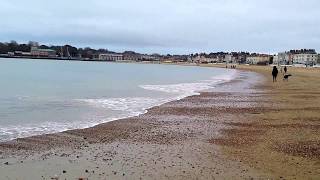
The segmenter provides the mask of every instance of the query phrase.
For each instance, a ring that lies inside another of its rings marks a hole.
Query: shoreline
[[[202,92],[198,95],[186,97],[180,100],[174,101],[149,109],[147,113],[136,117],[128,118],[101,124],[91,128],[72,130],[50,135],[44,135],[20,139],[0,144],[1,156],[0,160],[3,171],[0,170],[0,174],[4,174],[9,177],[28,177],[37,179],[41,177],[51,178],[57,176],[61,178],[78,178],[83,177],[96,179],[107,178],[123,179],[129,173],[129,177],[134,179],[145,178],[150,179],[155,171],[158,163],[161,167],[159,178],[171,177],[193,179],[197,177],[209,178],[216,177],[228,177],[232,178],[241,177],[261,177],[261,174],[241,163],[228,160],[220,151],[219,147],[210,142],[212,138],[220,136],[219,131],[226,125],[224,120],[230,121],[230,116],[236,116],[241,112],[247,112],[253,110],[250,106],[242,101],[247,101],[245,96],[252,94],[251,90],[247,91],[250,84],[244,85],[245,80],[250,77],[249,73],[242,71],[239,77],[229,82],[223,83],[220,89],[218,88],[211,92]],[[28,163],[37,167],[41,165],[43,173],[38,175],[31,173],[34,169],[27,168]],[[100,154],[102,148],[104,152],[108,152],[112,149],[111,155],[107,153],[96,159],[95,155]],[[234,91],[233,87],[244,88],[240,94]],[[102,170],[99,174],[93,173],[91,169]],[[199,152],[198,157],[189,156],[195,152]],[[54,163],[56,168],[53,172],[49,171]],[[121,168],[114,164],[122,162]],[[223,101],[230,96],[232,98],[227,102]],[[136,163],[140,163],[145,168],[140,168]],[[230,92],[223,92],[226,86]],[[237,102],[237,106],[233,105],[233,99]],[[88,164],[84,168],[82,162]],[[247,170],[239,170],[239,166]],[[123,156],[129,156],[126,161]],[[125,166],[124,172],[119,173]],[[90,169],[89,173],[83,168]],[[74,171],[74,167],[81,168]],[[229,172],[229,168],[233,169],[233,172]],[[17,175],[12,172],[21,172]],[[154,161],[159,158],[164,160]],[[147,168],[144,164],[150,164]],[[153,165],[149,163],[152,159]],[[262,177],[271,177],[267,175]],[[167,153],[166,149],[170,149]]]
[[[224,82],[221,82],[215,83],[215,86],[209,89],[203,90],[199,92],[195,92],[191,95],[184,96],[182,97],[178,96],[178,97],[172,100],[168,100],[167,102],[163,102],[148,108],[142,110],[145,112],[142,112],[137,115],[129,115],[125,117],[122,117],[109,120],[105,122],[99,123],[90,127],[73,129],[61,131],[53,133],[47,133],[37,135],[33,135],[25,137],[20,137],[16,138],[6,141],[0,141],[0,145],[3,144],[10,143],[8,144],[14,143],[20,140],[27,139],[35,137],[51,135],[53,135],[67,132],[72,131],[87,129],[94,128],[100,125],[102,125],[113,122],[113,121],[124,120],[133,118],[137,118],[142,115],[146,114],[150,110],[157,107],[161,106],[165,104],[177,101],[193,96],[197,96],[202,94],[202,92],[212,91],[217,88],[220,89],[219,85],[220,86],[233,81],[238,78],[234,76],[238,75],[242,73],[240,71],[236,71],[230,80],[220,80]],[[0,154],[1,156],[1,152]]]
[[[175,97],[171,97],[160,101],[151,106],[145,107],[147,108],[140,109],[140,111],[136,113],[129,113],[123,116],[115,117],[117,118],[109,117],[104,120],[100,120],[99,119],[97,123],[91,123],[90,125],[86,126],[78,126],[78,128],[66,128],[63,130],[54,130],[50,129],[50,132],[36,133],[32,134],[30,132],[28,136],[22,136],[6,140],[0,141],[0,143],[10,143],[10,141],[15,141],[21,139],[27,138],[31,138],[35,136],[47,135],[59,133],[62,133],[66,131],[91,128],[103,124],[110,122],[119,120],[124,119],[136,117],[143,114],[147,113],[149,109],[174,101],[175,101],[191,96],[200,94],[200,92],[195,91],[197,90],[192,90],[192,91],[182,94],[178,95]],[[227,76],[227,78],[224,76],[219,79],[219,78],[212,83],[210,81],[210,86],[212,85],[214,86],[209,89],[213,89],[217,86],[218,86],[235,78],[236,74],[240,73],[236,71],[229,71],[231,72],[226,72]],[[210,77],[210,78],[193,82],[188,82],[185,84],[192,83],[197,83],[203,81],[207,81],[212,80],[210,79],[214,77]],[[48,127],[46,126],[42,127],[41,125],[38,129],[45,129]],[[75,99],[82,102],[84,102],[83,99]],[[201,68],[210,68],[208,67],[198,67]],[[164,65],[172,65],[170,64],[161,64]],[[180,66],[177,64],[171,64],[173,65]],[[141,87],[141,88],[149,90],[147,89],[147,88]],[[201,90],[201,91],[205,91],[208,89],[203,89],[205,90]],[[112,63],[118,63],[116,62],[109,62]],[[156,90],[150,90],[151,91],[158,91]],[[181,68],[184,65],[180,65]],[[152,63],[149,64],[152,65]],[[164,86],[166,85],[165,83]]]
[[[78,178],[99,179],[109,178],[114,179],[152,179],[156,177],[160,179],[248,179],[252,178],[273,179],[318,179],[320,172],[320,139],[319,101],[320,93],[315,93],[319,87],[316,82],[320,81],[317,70],[306,71],[300,68],[288,70],[295,75],[287,84],[280,79],[277,84],[270,83],[268,67],[238,66],[245,75],[255,72],[261,75],[264,80],[258,79],[237,79],[224,84],[228,91],[203,92],[198,96],[192,96],[152,108],[146,114],[99,125],[93,128],[78,130],[73,130],[53,135],[47,135],[19,140],[19,143],[0,143],[0,176],[22,179],[26,177],[30,179],[48,179],[57,177],[61,178],[74,179]]]

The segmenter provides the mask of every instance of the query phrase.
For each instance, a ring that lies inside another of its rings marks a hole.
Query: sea
[[[0,58],[0,142],[31,136],[60,132],[68,130],[91,127],[103,123],[146,113],[149,108],[197,94],[202,91],[213,90],[222,83],[231,80],[237,76],[237,71],[229,69],[211,68],[192,66],[187,66],[152,64],[123,63],[105,62],[73,61],[14,59],[8,59]]]

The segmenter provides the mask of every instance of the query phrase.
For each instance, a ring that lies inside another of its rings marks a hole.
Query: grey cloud
[[[160,51],[160,53],[189,53],[197,51],[243,50],[263,52],[275,52],[293,48],[314,48],[320,51],[320,14],[318,10],[320,1],[314,0],[203,0],[159,0],[155,1],[147,0],[93,0],[89,1],[81,0],[61,0],[51,1],[31,0],[27,1],[15,0],[1,0],[0,40],[5,41],[15,39],[19,41],[34,40],[49,44],[57,43],[62,44],[67,43],[82,46],[89,46],[113,49],[121,51],[127,49],[148,52]]]

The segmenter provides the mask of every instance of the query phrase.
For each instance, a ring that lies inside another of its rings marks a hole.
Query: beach
[[[272,84],[271,73],[271,67],[247,66],[238,66],[240,75],[233,80],[222,84],[211,91],[203,92],[199,95],[191,96],[149,109],[147,113],[135,117],[123,119],[95,126],[91,128],[72,130],[60,133],[37,136],[0,143],[0,179],[252,179],[318,179],[320,172],[320,92],[320,71],[301,68],[289,69],[293,76],[288,82],[283,82],[280,76],[277,83]]]
[[[277,83],[272,83],[271,72],[272,67],[258,66],[250,66],[242,65],[237,67],[243,70],[258,72],[268,79],[265,82],[257,87],[264,89],[264,92],[260,95],[269,97],[268,107],[272,107],[269,110],[248,116],[246,121],[232,124],[234,130],[224,130],[222,134],[225,134],[224,138],[214,140],[214,143],[222,145],[224,151],[236,160],[240,160],[254,168],[262,170],[271,174],[276,175],[277,179],[319,179],[320,169],[320,97],[319,88],[320,90],[320,70],[317,68],[295,68],[289,67],[288,73],[293,75],[288,82],[283,81],[283,73],[281,73]]]

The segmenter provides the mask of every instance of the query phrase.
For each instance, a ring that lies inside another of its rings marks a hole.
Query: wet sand
[[[311,131],[312,137],[317,135],[319,129],[317,116],[312,119],[314,124],[302,124],[287,122],[271,121],[279,117],[273,113],[279,112],[279,108],[287,107],[280,101],[275,101],[272,95],[276,91],[270,87],[269,81],[266,77],[267,72],[255,70],[264,75],[243,71],[238,78],[222,85],[210,92],[204,92],[197,96],[193,96],[152,108],[146,114],[136,117],[124,119],[81,130],[74,130],[56,134],[26,138],[0,144],[0,179],[125,179],[264,179],[292,179],[302,177],[316,180],[319,166],[317,156],[310,157],[306,160],[300,156],[301,150],[292,154],[290,148],[296,149],[295,143],[278,144],[273,141],[276,137],[291,137],[287,133],[293,133],[295,129],[288,132],[286,128],[303,128]],[[299,175],[295,170],[309,171],[312,173]],[[306,107],[306,110],[317,111],[317,107]],[[315,145],[314,155],[319,151]],[[309,138],[313,142],[318,142],[315,136],[315,139]],[[311,165],[306,162],[316,163]],[[302,163],[296,166],[296,162]]]

